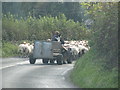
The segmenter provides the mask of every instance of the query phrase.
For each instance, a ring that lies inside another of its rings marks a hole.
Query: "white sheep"
[[[80,41],[65,41],[64,47],[67,48],[68,51],[71,52],[74,58],[74,59],[78,57],[79,57],[87,52],[90,48],[88,44],[88,41],[86,40],[82,40]]]
[[[27,56],[28,50],[26,44],[20,44],[18,47],[18,53],[19,53],[21,57],[23,57]]]
[[[79,54],[80,56],[86,53],[89,49],[86,47],[82,45],[78,45],[79,50]]]
[[[29,53],[32,53],[34,48],[34,45],[32,44],[28,46]]]
[[[19,45],[18,47],[18,51],[21,57],[28,57],[31,52],[32,54],[33,49],[33,45],[30,45],[30,43],[25,43],[24,41],[24,43]]]
[[[68,50],[72,55],[74,60],[78,58],[79,50],[79,48],[78,47],[74,45],[70,45],[68,49]]]

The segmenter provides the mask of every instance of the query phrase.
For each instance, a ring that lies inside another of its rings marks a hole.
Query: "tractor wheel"
[[[72,60],[67,60],[68,65],[69,64],[72,64]]]
[[[72,63],[72,57],[73,57],[71,53],[69,51],[68,54],[67,63],[70,64]]]
[[[68,55],[67,62],[68,64],[72,64],[72,63],[73,58],[71,54],[69,57]]]
[[[51,59],[50,62],[52,64],[54,64],[54,60]]]
[[[37,59],[33,58],[33,54],[32,53],[29,57],[29,60],[30,64],[35,64],[36,60]]]
[[[46,64],[48,64],[49,59],[48,61],[48,59],[43,59],[43,63]]]
[[[62,55],[59,55],[57,58],[57,63],[58,65],[62,65],[63,63],[63,62],[62,58],[63,60]]]

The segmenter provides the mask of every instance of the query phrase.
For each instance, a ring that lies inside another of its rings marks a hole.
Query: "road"
[[[0,67],[0,71],[2,71],[2,88],[78,88],[70,82],[69,78],[69,74],[68,74],[72,68],[73,68],[74,64],[67,64],[59,65],[55,64],[51,65],[51,64],[46,65],[42,63],[40,59],[38,60],[37,61],[34,65],[30,64],[27,58],[5,58],[1,60],[0,61],[1,63],[2,61],[2,67]]]

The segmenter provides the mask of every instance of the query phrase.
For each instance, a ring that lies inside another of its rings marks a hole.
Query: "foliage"
[[[109,65],[110,66],[106,67],[106,65],[104,66],[109,69],[117,66],[118,62],[118,58],[117,60],[118,54],[117,55],[118,49],[118,33],[117,35],[118,29],[118,3],[112,2],[110,3],[82,3],[83,7],[86,8],[86,14],[89,14],[94,21],[92,28],[92,33],[91,40],[94,45],[94,47],[98,54],[98,57],[104,57],[106,58],[105,63]]]
[[[94,51],[93,49],[91,50],[82,57],[77,61],[73,70],[71,73],[71,77],[70,75],[72,81],[81,88],[118,88],[118,72],[116,68],[112,68],[112,69],[113,70],[109,71],[105,69],[103,69],[102,65],[105,63],[101,62],[100,64],[100,60],[101,61],[107,60],[104,58],[98,58],[97,54],[96,56],[96,51]],[[97,60],[95,63],[94,60]]]
[[[71,75],[72,81],[76,84],[80,86],[82,88],[118,88],[118,33],[117,35],[118,29],[118,3],[113,2],[109,3],[101,3],[96,2],[92,3],[81,3],[82,7],[85,8],[86,12],[85,15],[89,15],[94,22],[91,28],[92,33],[89,40],[90,45],[92,45],[91,49],[87,54],[83,56],[76,62],[75,67],[72,72]]]
[[[23,17],[28,17],[26,16],[30,15],[34,17],[39,18],[39,16],[43,16],[41,17],[51,15],[53,17],[58,16],[60,14],[64,13],[67,18],[68,19],[72,19],[76,21],[80,21],[81,22],[83,18],[83,11],[80,5],[79,6],[79,2],[71,2],[73,3],[69,2],[4,2],[2,3],[3,5],[3,14],[7,14],[9,11],[12,15],[13,14],[20,16],[18,18],[22,16]]]
[[[18,46],[10,42],[3,42],[2,45],[2,57],[6,57],[15,56],[19,56],[17,55],[18,53]]]
[[[57,30],[60,31],[65,40],[69,39],[69,40],[73,39],[74,40],[78,39],[76,40],[84,39],[88,37],[90,32],[86,29],[84,25],[83,25],[79,22],[74,22],[72,19],[68,20],[67,19],[65,15],[64,14],[60,14],[60,15],[55,17],[49,16],[44,16],[39,18],[31,17],[33,16],[28,16],[26,19],[21,17],[21,19],[17,19],[15,18],[16,16],[9,13],[10,14],[4,15],[3,16],[2,21],[3,25],[2,23],[3,31],[3,40],[11,41],[26,40],[45,40],[49,38],[51,38],[51,34],[52,32]]]

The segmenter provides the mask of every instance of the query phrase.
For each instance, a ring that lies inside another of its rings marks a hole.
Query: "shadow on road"
[[[49,64],[51,63],[47,64],[41,64],[43,63],[39,64],[21,64],[21,66],[42,66],[40,65],[44,66],[47,65],[45,66],[52,65],[56,65],[54,66],[59,65],[55,63],[53,64]]]

